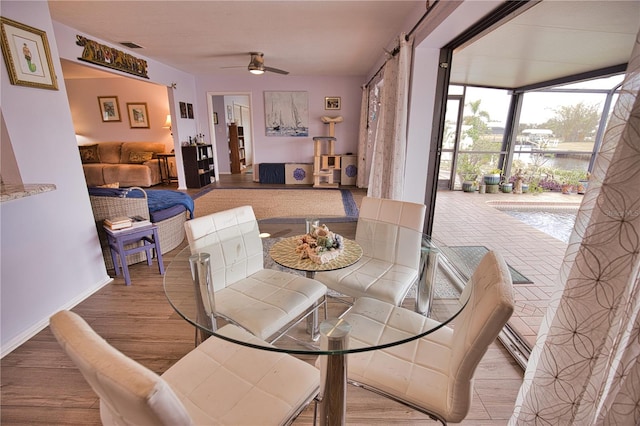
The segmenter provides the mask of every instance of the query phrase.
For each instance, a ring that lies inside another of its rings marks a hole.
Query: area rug
[[[208,214],[246,205],[252,206],[257,219],[263,219],[279,217],[298,217],[302,218],[311,216],[320,217],[326,216],[357,217],[358,213],[358,207],[350,191],[334,189],[330,190],[304,189],[225,189],[219,188],[207,192],[195,198],[195,214],[197,218]]]
[[[447,246],[445,247],[441,247],[441,250],[454,265],[466,265],[466,267],[457,267],[458,270],[464,277],[467,281],[473,273],[483,257],[489,250],[486,246]],[[508,268],[511,274],[513,284],[532,284],[533,282],[508,264]]]

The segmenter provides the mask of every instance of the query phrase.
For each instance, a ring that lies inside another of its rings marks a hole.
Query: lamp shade
[[[171,115],[167,115],[166,120],[163,126],[161,127],[171,129],[171,124],[172,126],[171,119]]]

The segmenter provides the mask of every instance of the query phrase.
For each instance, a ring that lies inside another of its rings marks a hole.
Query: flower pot
[[[498,174],[488,174],[484,176],[484,180],[485,184],[490,185],[495,185],[499,184],[500,180],[500,175]]]
[[[486,193],[490,193],[494,194],[499,192],[499,186],[501,185],[495,184],[488,184],[490,185],[486,185]]]
[[[511,183],[503,183],[501,188],[503,193],[511,193],[513,189],[513,184]]]
[[[588,181],[586,180],[582,180],[578,182],[577,189],[577,193],[580,194],[585,194],[586,191],[588,187]]]
[[[522,193],[527,193],[529,190],[529,185],[524,183],[522,185]]]
[[[562,194],[571,194],[572,192],[573,186],[569,184],[564,184],[561,186],[561,190]]]
[[[462,188],[463,192],[475,192],[475,181],[464,181],[462,185]]]

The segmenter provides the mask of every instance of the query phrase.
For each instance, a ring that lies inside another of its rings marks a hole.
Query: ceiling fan
[[[247,68],[253,74],[260,75],[267,71],[286,75],[290,72],[280,69],[264,66],[264,54],[261,52],[250,52],[251,58],[250,62]]]

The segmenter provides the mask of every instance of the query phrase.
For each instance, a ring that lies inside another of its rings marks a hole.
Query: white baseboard
[[[99,290],[106,285],[112,282],[113,278],[107,275],[103,280],[99,282],[93,287],[89,289],[85,292],[79,295],[64,305],[55,310],[25,331],[12,339],[3,346],[0,358],[3,358],[24,343],[33,337],[49,325],[49,317],[57,312],[61,310],[67,310],[72,308]]]

